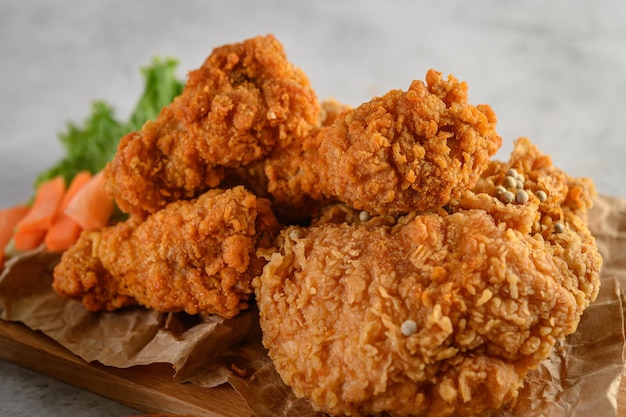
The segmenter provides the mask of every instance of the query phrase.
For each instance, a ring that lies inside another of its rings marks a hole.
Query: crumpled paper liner
[[[176,371],[174,378],[182,382],[193,382],[203,386],[213,387],[227,382],[230,371],[220,360],[224,356],[231,355],[231,347],[251,337],[258,338],[258,313],[252,309],[229,320],[214,316],[192,316],[182,313],[162,313],[139,307],[133,307],[114,312],[89,313],[79,302],[62,298],[52,288],[52,270],[59,260],[59,255],[36,250],[10,261],[0,277],[0,319],[21,322],[33,330],[39,330],[87,362],[97,361],[108,366],[124,368],[155,363],[170,363]],[[207,357],[213,359],[209,363]]]
[[[122,368],[153,363],[170,363],[175,370],[174,380],[181,382],[191,382],[207,387],[228,383],[240,394],[257,417],[295,416],[300,417],[324,416],[313,411],[308,401],[296,398],[290,389],[281,382],[261,343],[261,332],[258,325],[258,312],[254,307],[229,321],[212,316],[191,316],[184,314],[167,314],[136,307],[112,313],[88,313],[79,302],[61,298],[51,289],[52,269],[59,259],[58,255],[35,251],[10,260],[0,276],[0,319],[21,322],[33,330],[39,330],[88,362],[97,361],[105,365]],[[577,331],[557,346],[550,357],[529,375],[513,409],[497,412],[498,417],[578,416],[613,417],[617,415],[617,395],[624,366],[624,310],[620,288],[626,285],[626,199],[599,197],[589,215],[589,224],[604,258],[599,298],[585,311]]]

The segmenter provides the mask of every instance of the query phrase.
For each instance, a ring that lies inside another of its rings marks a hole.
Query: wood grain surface
[[[32,331],[22,324],[0,320],[0,357],[17,364],[119,402],[145,413],[165,413],[188,414],[205,417],[251,417],[252,413],[243,400],[230,386],[226,385],[210,389],[191,384],[180,384],[172,381],[173,370],[169,364],[156,364],[123,369],[88,363],[77,357],[56,342],[39,332]]]
[[[179,384],[172,380],[173,371],[168,364],[156,364],[122,369],[87,363],[73,354],[45,335],[31,330],[22,324],[0,320],[0,358],[10,361],[22,366],[63,381],[91,392],[107,397],[145,413],[165,413],[188,414],[205,417],[249,417],[253,415],[242,399],[231,387],[226,385],[210,389],[191,384]],[[618,394],[618,408],[617,417],[626,417],[626,377],[621,382]]]

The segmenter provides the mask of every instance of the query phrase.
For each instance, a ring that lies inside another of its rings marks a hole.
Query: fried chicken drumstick
[[[227,190],[210,190],[195,200],[174,202],[144,220],[136,217],[101,230],[83,233],[77,243],[64,253],[54,272],[53,288],[61,295],[81,300],[89,311],[114,310],[127,305],[138,304],[161,311],[185,311],[190,314],[209,313],[228,318],[233,317],[248,306],[247,302],[252,292],[251,279],[260,274],[265,261],[256,256],[257,247],[269,247],[278,230],[278,225],[267,200],[257,198],[241,187]]]
[[[597,295],[601,257],[583,219],[594,192],[591,182],[571,178],[557,168],[527,140],[520,139],[508,163],[491,163],[473,191],[467,191],[444,208],[426,213],[411,213],[402,217],[382,216],[370,218],[344,205],[329,206],[311,227],[290,226],[281,233],[277,243],[278,251],[267,255],[269,263],[254,283],[265,344],[279,374],[298,396],[309,397],[316,408],[334,415],[364,416],[386,412],[391,416],[472,416],[496,410],[513,401],[528,371],[549,355],[557,340],[575,331],[583,311]],[[505,202],[500,185],[513,175],[522,182],[506,186],[527,197]]]
[[[305,136],[319,121],[319,104],[305,74],[287,61],[283,47],[275,37],[268,35],[216,48],[199,69],[191,71],[182,94],[170,105],[164,108],[156,120],[147,122],[140,131],[130,133],[122,138],[116,155],[106,168],[107,190],[115,199],[122,211],[138,215],[152,214],[174,200],[192,198],[209,188],[218,186],[224,175],[224,169],[241,167],[263,158],[279,143],[286,142]]]

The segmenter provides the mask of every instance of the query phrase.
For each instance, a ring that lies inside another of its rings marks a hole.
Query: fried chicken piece
[[[286,143],[306,136],[313,127],[319,124],[320,106],[305,74],[287,61],[283,47],[273,35],[255,37],[243,42],[216,48],[199,69],[190,72],[183,92],[172,104],[164,108],[156,120],[147,122],[140,131],[131,133],[121,139],[117,154],[105,170],[108,191],[123,211],[138,215],[153,213],[173,201],[192,198],[208,188],[218,186],[225,174],[224,169],[246,166],[266,156],[277,144]]]
[[[285,225],[297,223],[308,223],[319,211],[325,204],[327,200],[322,194],[316,193],[314,198],[301,192],[296,195],[290,190],[299,189],[305,187],[310,190],[316,190],[317,184],[313,182],[305,184],[306,179],[316,181],[315,161],[310,160],[311,156],[303,156],[319,147],[316,141],[316,135],[310,135],[300,140],[295,140],[288,143],[282,143],[275,147],[267,158],[247,166],[234,169],[227,169],[221,186],[228,187],[241,184],[256,194],[272,200],[272,208],[279,221]],[[335,98],[324,99],[320,104],[320,126],[330,126],[342,112],[349,110],[350,106],[340,103]],[[288,190],[282,192],[275,184],[271,184],[267,175],[268,169],[272,178],[281,177],[280,183],[288,184]],[[301,163],[304,158],[308,158],[304,167]],[[309,175],[302,174],[305,170]]]
[[[321,163],[318,152],[320,144],[318,140],[320,134],[314,133],[300,141],[294,141],[287,145],[275,148],[271,154],[261,163],[268,193],[272,201],[272,207],[278,219],[285,225],[310,221],[316,214],[320,208],[330,200],[320,191],[324,185],[320,182]]]
[[[297,396],[309,398],[316,409],[335,415],[361,416],[386,412],[391,416],[472,416],[497,410],[514,401],[528,371],[549,356],[557,340],[575,331],[585,308],[596,298],[602,260],[583,218],[595,192],[589,180],[573,179],[557,168],[527,140],[520,139],[508,163],[491,163],[474,189],[439,210],[422,214],[414,212],[402,217],[376,216],[339,204],[326,207],[309,228],[290,226],[279,235],[276,252],[265,255],[269,261],[262,275],[253,281],[259,310],[264,343],[282,380],[291,386]],[[510,167],[514,167],[529,198],[522,202],[503,203],[498,188]],[[555,227],[555,217],[562,221],[565,228]]]
[[[450,76],[445,81],[439,73],[431,69],[426,75],[426,83],[417,80],[412,83],[407,91],[394,90],[354,109],[348,109],[332,116],[332,123],[315,130],[301,142],[293,142],[279,152],[273,152],[265,163],[269,190],[277,203],[294,201],[297,206],[306,206],[312,201],[340,201],[373,214],[401,214],[413,211],[425,211],[438,208],[473,186],[502,142],[495,129],[496,117],[489,105],[470,106],[467,99],[467,84]]]
[[[558,281],[559,269],[541,242],[511,229],[501,229],[484,211],[473,210],[446,216],[431,214],[402,218],[395,227],[371,227],[367,225],[328,224],[306,228],[289,227],[284,233],[280,253],[273,255],[261,278],[255,280],[264,343],[279,374],[298,396],[308,396],[316,407],[331,414],[369,415],[386,411],[392,416],[467,416],[497,408],[513,400],[529,368],[545,358],[558,338],[572,331],[578,319],[575,297]]]
[[[573,178],[553,164],[550,156],[543,153],[527,138],[519,138],[516,142],[508,162],[492,161],[473,190],[465,192],[460,199],[450,205],[450,210],[476,208],[487,211],[497,222],[501,222],[524,233],[543,239],[548,249],[559,264],[564,278],[563,284],[577,297],[580,313],[588,306],[589,300],[594,300],[600,287],[597,277],[602,261],[597,250],[596,242],[587,225],[587,213],[597,193],[593,182],[588,178]],[[506,195],[507,191],[514,195],[514,199],[509,203]],[[527,198],[524,204],[519,203]]]
[[[185,311],[190,314],[203,313],[217,314],[226,318],[232,317],[248,307],[252,278],[260,274],[265,261],[254,254],[257,248],[269,247],[278,231],[278,225],[267,200],[258,198],[241,187],[227,190],[213,189],[194,200],[183,200],[172,203],[144,220],[138,217],[131,217],[128,221],[97,231],[83,233],[77,243],[63,254],[61,261],[55,269],[53,287],[61,295],[81,300],[89,311],[114,310],[126,305],[139,304],[160,311]]]

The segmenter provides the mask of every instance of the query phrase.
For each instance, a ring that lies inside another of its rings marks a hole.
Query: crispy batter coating
[[[266,179],[267,191],[271,197],[273,207],[279,219],[286,225],[310,220],[323,205],[329,201],[321,192],[323,185],[320,181],[321,164],[318,151],[320,144],[319,139],[321,130],[316,130],[312,134],[300,141],[295,141],[285,146],[275,148],[271,154],[263,161],[263,172]]]
[[[562,271],[563,283],[577,298],[580,312],[588,306],[589,300],[595,299],[599,288],[598,274],[602,261],[598,253],[595,240],[587,226],[587,212],[593,203],[593,199],[597,194],[594,183],[588,178],[574,178],[553,165],[550,156],[541,152],[528,138],[519,138],[516,142],[508,162],[492,161],[474,189],[464,193],[462,197],[450,205],[450,209],[461,208],[479,208],[488,212],[496,221],[505,223],[507,226],[542,239]],[[506,188],[506,182],[512,172],[521,182],[508,189],[516,193],[520,192],[528,196],[528,201],[522,205],[515,201],[509,204],[503,203],[502,187]]]
[[[269,180],[269,190],[276,200],[301,202],[338,200],[357,208],[377,214],[402,214],[417,210],[424,211],[438,208],[474,185],[502,142],[495,129],[496,117],[489,105],[474,106],[468,103],[466,82],[459,82],[451,75],[445,81],[439,72],[429,70],[425,83],[416,79],[406,91],[394,90],[352,109],[332,113],[332,122],[313,132],[302,142],[293,143],[285,151],[274,152],[266,163],[266,174]]]
[[[305,223],[310,221],[326,203],[328,199],[318,191],[318,180],[319,162],[315,160],[319,146],[319,129],[314,129],[307,137],[287,143],[282,143],[275,147],[265,159],[245,167],[227,170],[222,184],[226,186],[240,184],[258,195],[272,200],[272,208],[280,222],[284,224]],[[342,112],[351,109],[349,105],[342,104],[334,98],[324,99],[320,104],[320,126],[330,126]]]
[[[128,221],[97,231],[83,233],[76,245],[65,252],[54,272],[53,288],[61,295],[81,300],[87,309],[92,311],[117,309],[126,305],[139,304],[160,311],[185,311],[190,314],[203,313],[217,314],[226,318],[233,317],[248,306],[248,300],[252,292],[251,279],[260,274],[265,261],[255,255],[256,247],[269,247],[278,230],[278,225],[267,200],[258,198],[240,187],[227,190],[212,189],[195,200],[174,202],[144,220],[138,217],[131,217]]]
[[[164,108],[156,120],[147,122],[140,131],[131,133],[122,138],[116,155],[105,171],[108,192],[114,196],[119,207],[125,212],[138,215],[155,212],[170,202],[183,198],[192,198],[208,188],[218,186],[224,175],[224,169],[245,166],[264,157],[279,143],[286,143],[304,136],[319,123],[320,107],[315,94],[305,74],[288,62],[282,45],[273,35],[255,37],[242,42],[216,48],[199,69],[190,72],[183,93],[170,105]]]
[[[290,226],[282,232],[277,242],[278,251],[266,255],[269,260],[262,275],[254,280],[264,342],[279,374],[297,395],[310,398],[315,407],[328,413],[360,416],[385,412],[392,416],[471,416],[499,409],[514,400],[527,372],[548,356],[557,340],[575,331],[583,311],[597,295],[602,260],[583,218],[594,192],[589,181],[572,179],[557,168],[528,141],[520,138],[508,163],[492,163],[473,191],[467,191],[443,209],[421,214],[414,212],[399,218],[378,216],[372,217],[341,205],[330,206],[309,228]],[[523,202],[502,203],[498,188],[510,167],[515,167],[529,198]],[[535,193],[540,187],[547,195],[543,202]],[[554,226],[557,218],[565,224],[563,229]]]
[[[363,209],[376,214],[394,214],[435,209],[474,185],[490,159],[502,144],[495,130],[496,116],[488,105],[471,106],[467,100],[467,85],[451,76],[445,81],[437,71],[431,70],[426,74],[426,84],[415,80],[406,92],[395,90],[360,106],[354,111],[338,117],[321,141],[320,151],[322,164],[320,171],[325,195],[334,196],[358,209]]]

